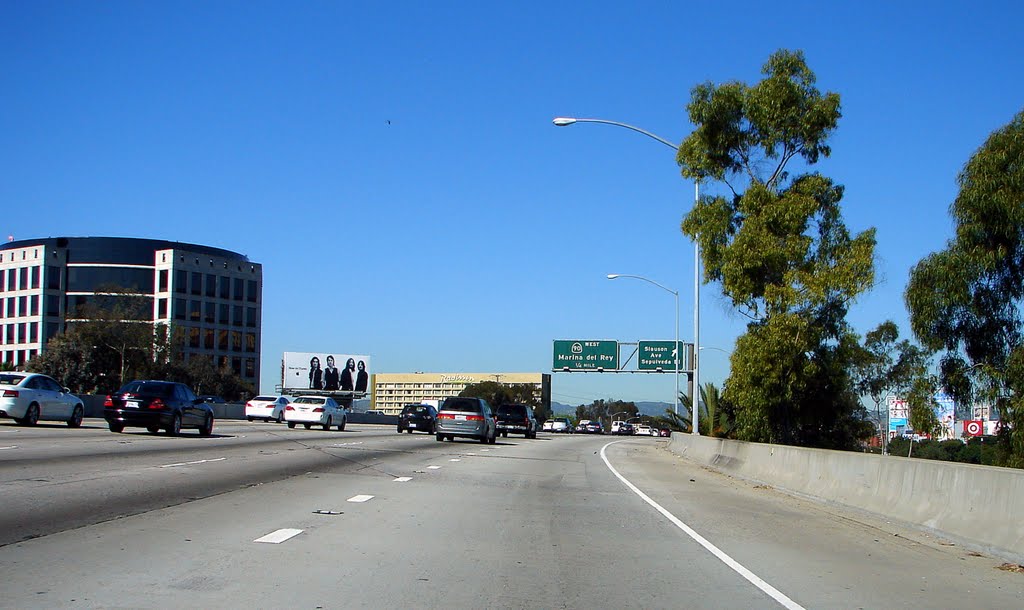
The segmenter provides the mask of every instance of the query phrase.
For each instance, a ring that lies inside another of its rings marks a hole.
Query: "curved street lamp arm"
[[[651,138],[675,150],[679,150],[679,145],[675,144],[648,131],[625,123],[610,120],[589,118],[555,118],[554,123],[559,126],[566,126],[578,122],[598,123],[618,126],[632,130]]]
[[[674,295],[678,296],[678,291],[673,290],[653,280],[642,276],[625,274],[610,274],[607,279],[628,278],[632,278],[644,281],[654,285]]]

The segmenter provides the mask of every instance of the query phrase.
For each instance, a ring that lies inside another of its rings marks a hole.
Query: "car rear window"
[[[498,408],[498,414],[502,416],[509,416],[526,417],[526,408],[521,405],[503,405]]]
[[[268,396],[258,396],[256,397],[251,400],[256,401],[261,401],[272,402],[276,401],[276,397]]]
[[[403,414],[423,414],[428,412],[427,406],[423,405],[408,405],[403,408]]]
[[[448,411],[466,412],[473,413],[482,413],[480,401],[475,399],[458,397],[449,397],[444,403],[441,410]]]
[[[0,384],[7,385],[16,385],[22,381],[26,377],[23,375],[4,374],[0,376]]]
[[[122,394],[126,393],[152,395],[170,397],[174,396],[174,384],[170,383],[156,382],[146,382],[137,381],[126,384],[118,392]]]
[[[293,401],[293,402],[297,404],[325,404],[326,399],[322,398],[312,397],[300,397]]]

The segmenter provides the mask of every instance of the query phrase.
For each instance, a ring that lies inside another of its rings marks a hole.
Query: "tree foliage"
[[[949,209],[957,230],[944,249],[923,259],[912,270],[905,298],[911,314],[912,331],[925,346],[940,352],[939,383],[959,404],[999,403],[1005,421],[1000,438],[1007,465],[1024,468],[1024,347],[1022,343],[1021,303],[1024,298],[1024,110],[1006,126],[994,132],[968,162],[958,177],[959,194]]]
[[[588,405],[577,405],[575,414],[577,422],[581,420],[601,421],[605,431],[610,431],[611,422],[615,419],[617,415],[627,414],[627,417],[636,417],[639,413],[636,404],[631,401],[597,399]]]
[[[707,82],[694,88],[688,110],[696,129],[681,145],[677,157],[685,177],[723,182],[728,188],[729,196],[703,196],[682,222],[682,232],[698,242],[704,255],[704,282],[721,282],[723,293],[750,322],[746,334],[738,340],[724,398],[735,407],[738,439],[852,449],[868,429],[849,374],[857,343],[845,320],[849,304],[873,284],[874,229],[851,236],[842,219],[840,204],[844,189],[818,173],[791,174],[789,164],[798,158],[810,166],[831,153],[827,142],[841,115],[838,94],[820,92],[801,52],[779,51],[772,55],[763,68],[764,79],[752,86],[733,81],[719,86]]]

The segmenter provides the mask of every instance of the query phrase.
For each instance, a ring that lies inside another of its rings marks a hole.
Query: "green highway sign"
[[[614,371],[618,369],[618,343],[614,341],[567,340],[555,340],[553,354],[553,370],[566,371],[596,371],[601,370]]]
[[[673,372],[677,369],[673,357],[673,341],[640,341],[637,354],[637,369],[649,371],[661,370],[665,372]],[[686,343],[678,342],[678,352],[684,359],[686,354]],[[679,363],[679,371],[685,370],[685,360],[681,359]]]

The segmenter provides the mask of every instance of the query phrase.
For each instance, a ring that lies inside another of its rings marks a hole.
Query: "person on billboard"
[[[323,389],[323,385],[322,376],[323,372],[320,366],[320,361],[317,356],[313,356],[310,361],[309,379],[310,383],[309,388],[318,390]]]
[[[368,374],[366,370],[366,366],[363,360],[358,361],[358,373],[354,391],[361,392],[366,392],[368,384]]]
[[[353,390],[356,372],[356,364],[354,358],[349,358],[347,361],[346,366],[341,375],[341,390],[346,391],[351,391]]]
[[[324,374],[324,389],[330,391],[335,391],[339,389],[339,371],[336,367],[333,355],[327,355],[326,360],[327,365]]]

